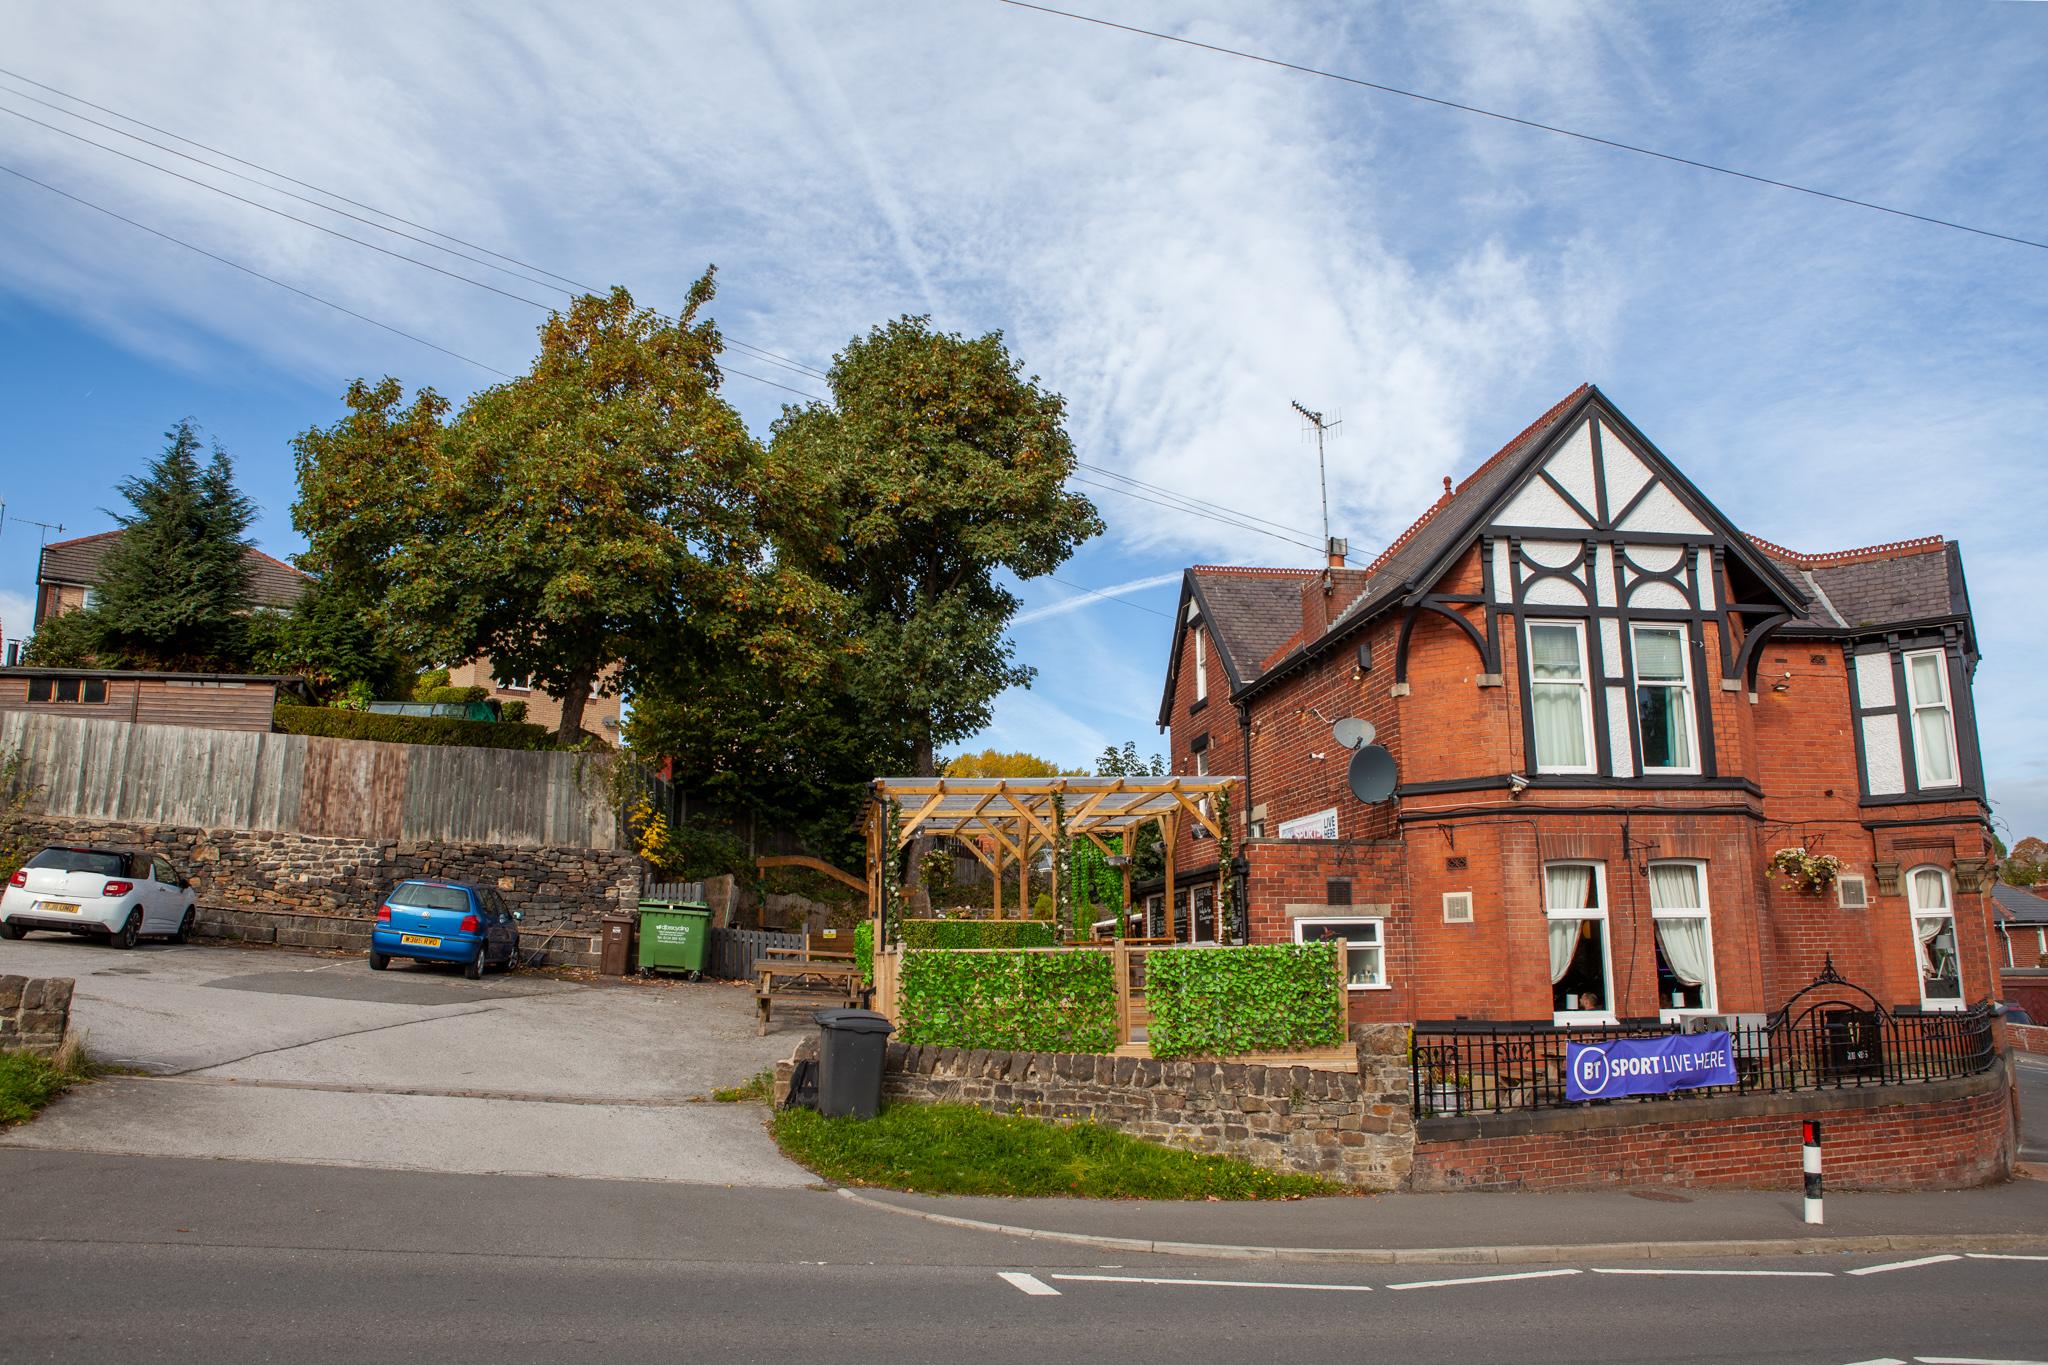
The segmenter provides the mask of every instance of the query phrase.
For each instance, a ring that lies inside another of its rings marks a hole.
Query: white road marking
[[[2016,1261],[2048,1261],[2048,1255],[2038,1255],[2007,1253],[1967,1253],[1969,1259],[2011,1260]]]
[[[1922,1365],[2048,1365],[2048,1362],[2019,1360],[1951,1357],[1914,1357]]]
[[[1606,1275],[1721,1277],[1833,1277],[1835,1272],[1812,1270],[1711,1269],[1652,1268],[1594,1268],[1591,1273]]]
[[[1184,1286],[1352,1292],[1370,1292],[1371,1286],[1363,1285],[1297,1282],[1267,1282],[1079,1274],[1053,1274],[1049,1278],[1058,1281],[1102,1282],[1162,1286]]]
[[[1851,1365],[1908,1365],[1908,1362],[1889,1357],[1884,1357],[1865,1361],[1851,1363]]]
[[[1961,1256],[1954,1254],[1938,1254],[1915,1259],[1869,1266],[1849,1270],[1845,1273],[1851,1276],[1861,1276],[1892,1271],[1922,1267],[1930,1265],[1961,1260]]]
[[[1060,1292],[1031,1274],[1020,1272],[1000,1272],[998,1277],[1023,1293],[1030,1296],[1059,1296]]]
[[[1569,1276],[1584,1273],[1577,1269],[1550,1270],[1484,1275],[1471,1277],[1399,1283],[1386,1286],[1391,1290],[1443,1287]]]

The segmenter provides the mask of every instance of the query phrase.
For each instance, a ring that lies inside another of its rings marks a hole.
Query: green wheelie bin
[[[702,903],[644,900],[639,903],[638,967],[643,972],[663,972],[686,973],[693,979],[701,979],[708,956],[710,908]]]

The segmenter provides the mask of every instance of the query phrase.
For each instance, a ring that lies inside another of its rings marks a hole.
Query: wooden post
[[[1128,832],[1123,839],[1125,861],[1122,870],[1122,907],[1115,938],[1120,941],[1128,934],[1132,895],[1132,866],[1133,860],[1130,851],[1135,841]]]
[[[1028,919],[1031,915],[1031,905],[1029,893],[1029,862],[1031,849],[1028,829],[1020,818],[1018,825],[1020,854],[1018,867],[1019,919]]]
[[[1178,819],[1162,814],[1159,819],[1164,847],[1164,896],[1166,913],[1165,934],[1167,939],[1177,941],[1177,904],[1175,878]]]
[[[1340,936],[1336,939],[1337,947],[1337,1002],[1338,1018],[1344,1033],[1348,1039],[1348,1002],[1349,998],[1348,979],[1348,940]],[[1383,955],[1386,949],[1382,946]]]
[[[1003,891],[1004,852],[999,843],[994,850],[994,865],[992,871],[993,895],[993,917],[999,920],[1004,918]]]
[[[1133,1041],[1131,1033],[1130,967],[1129,949],[1123,940],[1117,939],[1111,948],[1116,989],[1118,1040],[1119,1046]]]

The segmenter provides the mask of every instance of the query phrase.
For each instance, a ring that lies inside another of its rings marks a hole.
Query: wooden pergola
[[[1003,888],[1010,866],[1015,865],[1018,918],[1030,915],[1030,862],[1055,843],[1054,797],[1062,798],[1065,831],[1070,842],[1085,839],[1110,855],[1106,838],[1133,834],[1147,824],[1157,824],[1162,836],[1169,938],[1174,930],[1175,845],[1188,820],[1220,838],[1212,798],[1233,788],[1240,777],[1207,776],[990,778],[890,777],[874,779],[866,829],[867,881],[871,918],[880,921],[883,861],[919,837],[949,837],[989,869],[995,884],[995,917],[1004,919]],[[1130,912],[1132,839],[1125,839],[1122,864],[1123,914]],[[894,801],[900,814],[893,848],[885,849],[888,807]],[[1052,872],[1054,894],[1061,871],[1055,857]]]

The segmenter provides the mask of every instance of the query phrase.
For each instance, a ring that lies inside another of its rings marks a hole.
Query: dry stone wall
[[[52,1056],[62,1047],[67,1031],[74,981],[67,978],[31,978],[15,975],[0,976],[0,1049],[21,1049]]]

